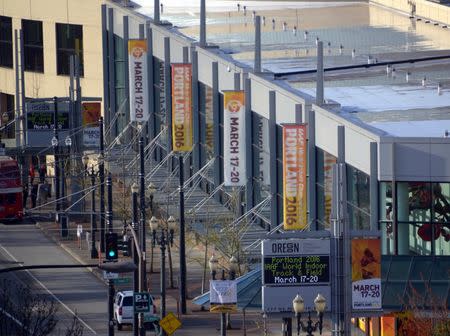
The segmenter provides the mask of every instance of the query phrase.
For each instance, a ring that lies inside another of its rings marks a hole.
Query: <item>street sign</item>
[[[134,312],[137,313],[142,313],[149,312],[150,310],[150,294],[147,292],[137,292],[133,293],[133,298]]]
[[[103,275],[104,279],[108,280],[113,279],[117,279],[119,276],[119,274],[117,273],[105,271],[103,271]]]
[[[131,279],[129,278],[115,278],[117,279],[113,279],[114,284],[126,284],[130,283]]]
[[[159,323],[159,324],[164,330],[168,335],[172,335],[177,329],[181,327],[181,323],[175,315],[171,312],[169,312]]]

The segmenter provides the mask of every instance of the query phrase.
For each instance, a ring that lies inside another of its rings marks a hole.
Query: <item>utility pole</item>
[[[134,232],[133,236],[133,240],[135,240],[135,238],[138,233],[138,226],[137,193],[132,189],[132,229]],[[133,274],[133,288],[134,292],[139,292],[139,285],[140,281],[139,274],[139,269],[137,268]],[[140,262],[136,246],[138,243],[137,241],[133,241],[132,252],[133,260],[134,264],[139,267],[139,262]],[[138,316],[135,312],[133,315],[133,336],[138,336],[139,332],[139,325]]]
[[[98,159],[99,161],[99,168],[100,190],[100,249],[101,253],[105,253],[105,184],[105,178],[104,159],[105,161],[104,154],[104,128],[103,117],[100,117],[99,121],[100,135],[100,154]]]
[[[114,284],[112,279],[109,279],[108,284],[108,322],[109,320],[108,327],[108,336],[114,336],[114,320],[113,322],[114,315],[113,300],[115,292],[114,289]],[[112,182],[111,173],[109,173],[107,179],[106,183],[107,187],[108,205],[107,220],[108,228],[108,232],[111,233],[113,232],[113,225],[112,194]]]
[[[184,205],[184,168],[183,155],[179,154],[179,211],[180,233],[180,246],[179,250],[180,266],[180,285],[179,289],[181,310],[181,314],[186,314],[187,310],[186,303],[186,267],[185,244],[185,228]]]
[[[145,182],[144,149],[144,138],[140,137],[139,143],[140,163],[140,170],[139,175],[140,185],[139,189],[140,195],[140,209],[141,213],[140,220],[140,237],[142,256],[141,264],[142,264],[141,278],[140,291],[146,291],[146,260],[145,256],[146,252],[146,235],[145,224],[146,220],[145,207]],[[140,314],[140,320],[139,327],[141,336],[145,336],[145,327],[143,319],[143,314]]]
[[[52,144],[54,152],[54,156],[55,186],[54,191],[55,189],[55,218],[59,219],[59,209],[60,211],[59,202],[60,195],[59,174],[59,150],[58,127],[58,99],[56,96],[53,98],[54,108],[54,136],[52,140]]]

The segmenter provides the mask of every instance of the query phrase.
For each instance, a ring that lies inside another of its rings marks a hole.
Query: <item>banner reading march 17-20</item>
[[[224,134],[224,186],[242,186],[246,184],[245,147],[245,100],[244,91],[224,91],[224,120],[223,124]]]
[[[283,190],[284,230],[300,230],[307,227],[307,204],[306,181],[306,171],[307,167],[306,152],[306,124],[288,124],[283,126]]]
[[[147,67],[147,44],[146,40],[129,40],[128,43],[129,63],[130,95],[129,99],[130,101],[130,121],[145,122],[149,120],[149,107]]]
[[[352,263],[352,308],[355,310],[367,310],[371,311],[381,309],[382,305],[381,288],[381,256],[380,239],[353,239],[351,243]]]
[[[192,68],[191,64],[172,64],[172,137],[173,151],[176,152],[191,151],[193,144],[193,133],[192,110]]]

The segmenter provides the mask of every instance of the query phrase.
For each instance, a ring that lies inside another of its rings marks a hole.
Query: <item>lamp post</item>
[[[229,260],[230,263],[228,275],[229,275],[229,280],[235,280],[236,276],[239,266],[237,259],[233,256]],[[209,260],[209,264],[211,275],[211,279],[216,281],[216,277],[218,269],[218,260],[213,254]],[[220,336],[226,336],[227,322],[226,313],[221,313],[221,319]],[[222,269],[221,274],[221,280],[226,280],[225,275],[225,271],[226,270]],[[228,325],[228,329],[232,329],[230,325]]]
[[[137,199],[137,195],[139,188],[137,184],[133,183],[131,187],[132,199],[132,228],[136,235],[139,232],[138,227],[138,220]],[[133,259],[134,264],[139,267],[134,271],[133,276],[133,286],[134,292],[138,292],[140,288],[139,287],[140,280],[139,274],[141,267],[141,263],[138,256],[136,245],[139,242],[135,242],[132,247],[132,251]],[[137,314],[133,314],[133,335],[138,336],[139,328],[138,330],[139,323]]]
[[[100,190],[100,249],[101,253],[105,253],[105,222],[106,224],[105,217],[105,180],[104,157],[104,138],[103,121],[103,117],[100,117],[99,121],[100,137],[100,151],[98,159],[99,168]]]
[[[174,234],[177,224],[175,219],[171,215],[168,219],[166,224],[161,225],[158,219],[153,215],[149,222],[150,228],[152,232],[152,245],[159,244],[161,251],[161,269],[160,274],[161,278],[160,283],[161,299],[160,318],[163,319],[166,314],[166,303],[165,270],[165,252],[167,244],[173,245]],[[162,329],[161,335],[165,335],[165,333]]]
[[[144,145],[144,138],[140,136],[139,143],[140,162],[139,181],[140,205],[140,233],[139,237],[141,244],[141,249],[143,257],[141,261],[142,266],[141,279],[141,291],[144,291],[145,286],[147,281],[146,272],[146,263],[145,259],[146,249],[146,232],[145,228],[146,222],[146,216],[145,193],[145,168]],[[140,332],[141,336],[145,335],[145,328],[142,327]]]
[[[322,334],[323,320],[323,316],[326,306],[326,299],[319,293],[314,301],[315,309],[319,317],[318,321],[314,323],[311,318],[311,312],[312,311],[308,310],[308,319],[305,325],[301,319],[301,315],[305,310],[305,304],[303,299],[298,293],[293,301],[293,309],[295,313],[297,320],[297,335],[299,336],[301,331],[306,332],[306,336],[313,336],[312,332],[316,332],[318,330],[320,335]]]
[[[97,230],[96,217],[96,206],[95,193],[96,189],[95,186],[95,182],[97,174],[94,169],[94,165],[91,165],[90,173],[87,167],[88,166],[89,158],[86,154],[82,157],[82,161],[85,168],[85,174],[89,176],[91,180],[91,213],[90,218],[91,244],[90,251],[91,255],[91,259],[95,259],[98,258],[98,251],[96,245],[96,234]]]
[[[151,213],[151,217],[152,216],[154,215],[153,208],[153,199],[154,195],[157,190],[156,186],[151,182],[150,182],[147,188],[147,193],[149,197],[149,205]],[[154,252],[154,247],[152,243],[151,245],[151,253],[150,268],[150,272],[153,273]]]
[[[179,215],[180,223],[179,241],[180,239],[179,248],[180,286],[179,287],[180,299],[181,313],[185,315],[187,311],[186,300],[186,266],[185,243],[185,230],[184,197],[184,166],[183,157],[181,154],[179,157]]]
[[[54,135],[51,141],[54,153],[54,158],[55,180],[55,217],[59,222],[59,215],[58,215],[60,207],[59,206],[60,191],[59,180],[59,147],[58,124],[58,108],[57,99],[56,95],[53,99],[54,107],[54,114],[53,118],[54,123],[53,125]]]

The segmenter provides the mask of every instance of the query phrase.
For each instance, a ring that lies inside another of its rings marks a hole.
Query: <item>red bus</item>
[[[0,156],[0,220],[22,220],[23,216],[23,190],[20,176],[20,172],[17,161],[8,156]]]

